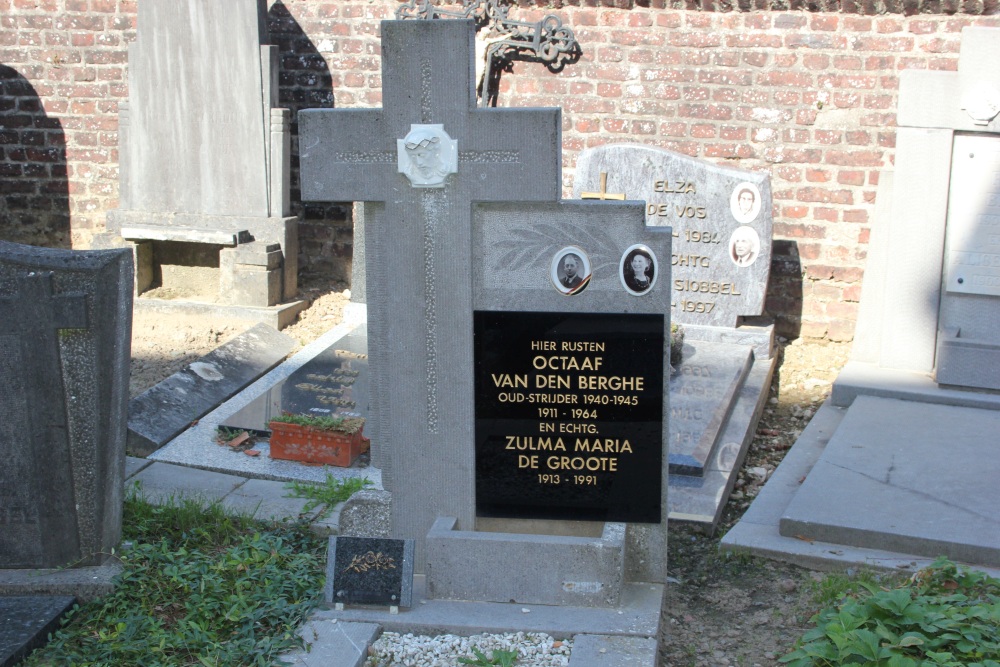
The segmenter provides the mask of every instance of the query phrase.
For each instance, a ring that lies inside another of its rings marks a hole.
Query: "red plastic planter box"
[[[272,421],[269,425],[272,433],[270,440],[270,457],[274,459],[288,460],[345,467],[350,467],[360,454],[368,450],[370,441],[363,436],[363,426],[355,433],[350,435],[341,432],[322,430],[311,427],[288,423]]]

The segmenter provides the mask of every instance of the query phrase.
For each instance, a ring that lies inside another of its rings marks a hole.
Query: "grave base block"
[[[428,598],[426,575],[414,575],[413,608],[402,608],[394,615],[388,607],[347,606],[342,610],[330,609],[313,614],[312,621],[334,620],[378,623],[385,631],[420,634],[438,634],[447,633],[465,636],[482,633],[527,632],[543,632],[557,639],[565,639],[583,634],[654,638],[658,637],[664,586],[660,584],[628,583],[623,585],[620,604],[615,608],[443,600]]]
[[[138,314],[154,314],[167,319],[181,317],[208,317],[227,320],[248,325],[263,323],[280,330],[293,323],[301,311],[308,307],[309,303],[303,299],[273,306],[243,306],[191,301],[172,300],[137,297],[133,302],[134,312]]]
[[[74,597],[82,604],[111,593],[114,589],[113,580],[123,571],[120,562],[98,566],[58,569],[0,569],[0,595],[12,596],[65,595]]]
[[[625,523],[607,523],[600,538],[484,532],[455,530],[456,518],[440,517],[427,534],[427,589],[429,597],[437,599],[592,607],[616,607],[620,604],[625,560]]]

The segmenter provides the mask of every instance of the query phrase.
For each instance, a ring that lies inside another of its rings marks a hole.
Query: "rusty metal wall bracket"
[[[551,71],[560,71],[567,64],[575,63],[583,53],[571,29],[563,25],[561,19],[554,15],[547,15],[536,23],[511,20],[508,16],[509,6],[500,2],[504,0],[462,0],[462,9],[447,10],[436,7],[428,0],[410,0],[396,10],[396,19],[419,19],[428,20],[446,18],[471,19],[475,21],[477,32],[488,27],[484,76],[478,92],[481,107],[496,106],[500,75],[503,71],[510,72],[514,60],[543,63]]]

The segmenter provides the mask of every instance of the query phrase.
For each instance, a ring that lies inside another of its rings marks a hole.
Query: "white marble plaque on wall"
[[[1000,296],[1000,136],[956,135],[954,142],[947,229],[946,290],[955,293]]]

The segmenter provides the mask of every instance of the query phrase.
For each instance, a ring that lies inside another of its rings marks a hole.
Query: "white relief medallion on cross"
[[[458,172],[458,159],[457,140],[451,139],[441,124],[411,124],[410,132],[402,139],[397,140],[398,162],[398,170],[408,178],[414,188],[443,188],[448,176]]]

